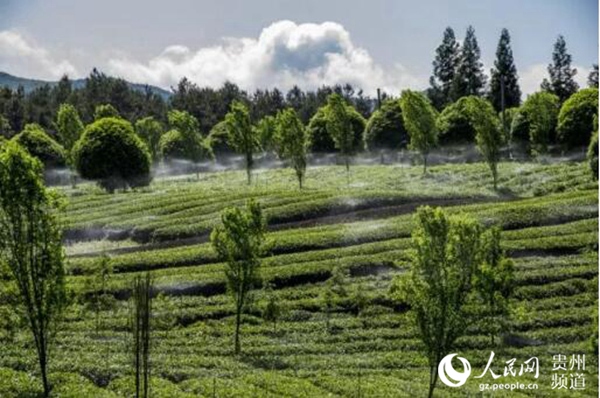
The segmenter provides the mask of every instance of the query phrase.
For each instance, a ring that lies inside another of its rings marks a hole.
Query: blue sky
[[[250,90],[258,87],[299,85],[309,87],[346,80],[363,87],[369,92],[380,86],[394,92],[407,87],[422,88],[427,85],[434,51],[446,26],[452,26],[461,40],[469,23],[475,27],[487,73],[492,64],[500,31],[504,26],[510,30],[515,59],[524,91],[531,92],[537,88],[551,59],[552,46],[558,35],[563,33],[574,63],[580,71],[578,80],[583,83],[592,63],[598,63],[598,2],[590,0],[457,0],[451,1],[429,0],[407,1],[277,0],[265,1],[218,0],[212,1],[176,0],[162,1],[120,0],[86,1],[68,0],[0,0],[0,69],[19,75],[51,79],[65,72],[75,76],[85,76],[93,66],[128,79],[168,87],[185,75],[202,85],[219,85],[225,80],[231,80]]]

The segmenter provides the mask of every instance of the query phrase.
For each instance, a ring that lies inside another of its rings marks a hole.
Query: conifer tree
[[[500,38],[496,52],[496,60],[494,63],[494,68],[491,69],[491,78],[489,98],[497,112],[502,110],[502,88],[504,92],[504,109],[520,106],[521,91],[518,82],[517,70],[514,62],[512,50],[510,44],[510,36],[507,29],[502,29]]]
[[[454,31],[451,27],[447,27],[444,32],[442,43],[436,48],[436,55],[433,64],[433,74],[430,79],[430,83],[431,87],[428,91],[428,96],[434,106],[439,110],[443,109],[447,104],[451,102],[450,93],[453,79],[454,79],[459,59],[459,44],[456,40]]]
[[[460,57],[455,76],[453,80],[451,94],[453,102],[464,96],[473,95],[480,96],[486,84],[486,77],[483,71],[483,65],[480,59],[481,55],[477,40],[475,35],[475,31],[473,27],[469,25],[460,53]]]
[[[553,57],[553,62],[548,65],[549,80],[544,79],[541,85],[542,90],[550,92],[558,96],[562,104],[565,101],[578,90],[579,86],[574,80],[577,70],[571,67],[572,57],[567,51],[564,37],[560,34],[554,46]]]

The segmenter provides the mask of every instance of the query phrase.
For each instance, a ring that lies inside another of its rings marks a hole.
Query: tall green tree
[[[65,285],[64,256],[62,245],[62,233],[57,214],[58,206],[56,198],[47,191],[42,182],[42,165],[38,160],[32,157],[15,142],[9,142],[2,146],[0,153],[0,218],[0,258],[6,263],[12,274],[12,280],[17,288],[19,305],[23,319],[32,334],[40,368],[45,398],[49,396],[51,388],[48,380],[47,369],[49,358],[49,347],[52,342],[53,330],[65,306],[67,298]]]
[[[509,313],[509,299],[512,293],[514,286],[514,263],[510,258],[506,258],[500,244],[500,228],[495,226],[483,232],[481,237],[482,255],[482,262],[475,272],[473,284],[485,309],[485,313],[479,318],[484,322],[484,326],[490,337],[492,346],[495,341],[495,337],[505,328]]]
[[[257,135],[252,126],[247,106],[242,102],[235,100],[231,105],[230,110],[225,117],[225,123],[227,131],[228,144],[238,152],[244,155],[246,160],[247,183],[251,184],[251,174],[254,161],[253,155],[260,147]]]
[[[328,111],[326,117],[326,124],[328,133],[333,139],[336,148],[344,158],[346,169],[349,173],[350,161],[350,157],[356,152],[356,148],[354,144],[354,137],[350,115],[346,104],[342,96],[338,94],[333,94],[328,97],[327,101]]]
[[[448,104],[452,102],[450,94],[451,94],[452,83],[455,77],[460,58],[460,46],[451,27],[447,27],[444,32],[442,42],[435,50],[436,55],[433,64],[433,74],[430,79],[430,87],[428,91],[428,97],[437,110],[442,110]]]
[[[275,151],[276,142],[275,137],[277,126],[276,116],[267,115],[260,119],[255,127],[256,135],[257,135],[260,146],[263,151],[268,152]]]
[[[555,132],[557,124],[557,119],[559,111],[559,101],[558,97],[550,93],[542,91],[529,95],[522,107],[520,111],[524,117],[526,117],[529,130],[529,140],[531,152],[535,155],[546,153],[548,149],[548,145],[555,141]]]
[[[471,290],[472,277],[477,268],[480,255],[480,246],[481,226],[477,221],[466,215],[447,216],[441,208],[420,207],[415,217],[415,227],[412,233],[411,265],[408,274],[395,278],[391,288],[392,296],[409,305],[426,352],[430,369],[429,390],[429,398],[433,396],[438,376],[437,368],[440,360],[454,349],[456,340],[464,334],[466,329],[467,313],[464,307]]]
[[[76,186],[76,174],[74,171],[75,168],[72,155],[72,149],[75,143],[82,134],[84,130],[84,126],[79,116],[77,109],[72,105],[62,103],[59,108],[56,119],[55,126],[57,130],[59,138],[65,150],[66,162],[71,172],[70,177],[73,188]]]
[[[430,150],[437,146],[438,140],[438,133],[436,125],[436,114],[434,109],[426,97],[422,94],[415,91],[407,90],[403,90],[400,101],[405,128],[408,132],[410,137],[410,149],[420,152],[423,158],[424,174],[427,170],[427,158]]]
[[[486,83],[486,77],[483,70],[483,64],[480,59],[481,54],[475,34],[475,29],[470,25],[466,31],[466,35],[461,48],[459,61],[452,85],[451,95],[453,102],[462,97],[472,95],[481,96]]]
[[[364,140],[366,145],[369,150],[388,149],[397,149],[406,147],[409,141],[407,132],[405,128],[400,103],[397,99],[384,101],[380,108],[374,111],[365,127],[364,136]]]
[[[61,104],[56,117],[56,127],[60,141],[66,151],[70,152],[74,144],[79,138],[83,132],[84,126],[79,116],[77,109],[72,104]]]
[[[500,128],[500,123],[496,114],[490,102],[480,98],[475,98],[467,104],[467,111],[476,134],[476,140],[477,146],[489,167],[492,173],[494,189],[497,189],[497,181],[498,175],[497,166],[500,159],[502,145],[504,144],[504,136]]]
[[[552,57],[553,62],[548,65],[549,80],[544,79],[541,85],[541,89],[552,93],[558,96],[562,104],[566,100],[577,91],[579,87],[574,78],[577,72],[576,68],[571,68],[572,57],[567,51],[565,38],[560,35],[554,45],[554,49]]]
[[[164,131],[162,124],[152,116],[148,116],[136,121],[135,126],[135,132],[147,145],[153,160],[157,161],[159,157],[160,149],[159,145],[161,137]]]
[[[221,260],[226,262],[225,276],[226,275],[228,291],[234,300],[236,315],[236,321],[234,339],[235,355],[241,353],[240,334],[241,318],[250,291],[259,281],[259,272],[266,228],[260,204],[251,199],[247,204],[245,210],[235,207],[225,209],[221,216],[221,224],[214,229],[211,234],[211,244]]]
[[[277,118],[275,137],[276,146],[278,154],[281,158],[289,161],[294,169],[297,177],[300,189],[302,189],[303,182],[306,170],[307,162],[307,149],[309,145],[307,131],[299,118],[293,108],[288,108],[278,113]]]
[[[520,106],[521,91],[518,82],[517,70],[514,61],[512,50],[510,44],[510,35],[507,29],[502,29],[496,52],[496,59],[494,63],[494,68],[491,69],[491,78],[489,98],[494,107],[498,112],[502,110],[502,98],[504,101],[504,109]]]
[[[199,162],[205,160],[213,158],[213,152],[208,140],[202,137],[198,120],[191,114],[185,111],[173,110],[168,113],[168,120],[171,130],[161,136],[158,142],[159,151],[164,159],[178,158],[191,161],[194,165],[197,178],[199,178]]]

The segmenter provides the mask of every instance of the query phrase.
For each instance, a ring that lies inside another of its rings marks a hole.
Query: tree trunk
[[[423,162],[424,166],[423,170],[423,174],[426,174],[427,168],[427,154],[424,154],[423,157]]]
[[[238,305],[238,307],[236,313],[236,318],[235,339],[235,355],[239,355],[241,351],[239,335],[240,330],[241,318],[241,306]]]
[[[246,156],[246,162],[247,180],[247,184],[250,185],[251,183],[251,172],[253,164],[252,153],[247,153]]]
[[[437,376],[436,367],[430,367],[430,378],[429,389],[428,398],[432,398],[435,387],[436,381],[437,383]]]
[[[41,339],[39,358],[39,361],[44,393],[44,397],[47,398],[50,396],[50,388],[47,376],[47,365],[46,350],[46,346],[43,336]]]

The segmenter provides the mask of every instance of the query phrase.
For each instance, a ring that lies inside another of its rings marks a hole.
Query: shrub
[[[110,192],[114,192],[115,189],[148,185],[151,179],[150,172],[151,158],[147,147],[135,133],[131,124],[125,120],[117,118],[110,117],[100,119],[87,126],[82,136],[76,143],[73,150],[75,166],[82,177],[87,179],[96,180],[100,186]]]
[[[569,148],[580,146],[588,145],[592,134],[594,117],[598,112],[598,89],[594,88],[586,88],[574,94],[562,105],[558,118],[558,126],[557,130],[559,142]]]
[[[368,149],[382,149],[384,148],[395,149],[407,147],[409,136],[404,126],[404,122],[402,116],[402,111],[398,100],[390,100],[383,103],[380,109],[376,110],[371,116],[366,126],[364,135],[365,137],[365,143]]]
[[[62,146],[53,139],[37,124],[28,124],[20,134],[16,135],[13,139],[28,151],[33,156],[38,158],[46,167],[59,166],[65,166],[65,152]]]
[[[139,137],[145,142],[149,149],[151,153],[152,157],[154,161],[158,160],[158,156],[160,151],[159,144],[161,136],[164,130],[162,125],[159,121],[154,119],[154,118],[150,116],[137,120],[135,124],[135,130]]]
[[[475,97],[469,96],[461,98],[457,101],[447,106],[439,115],[436,122],[440,134],[439,139],[441,143],[465,143],[467,142],[472,143],[475,139],[475,131],[467,112],[467,105]]]

